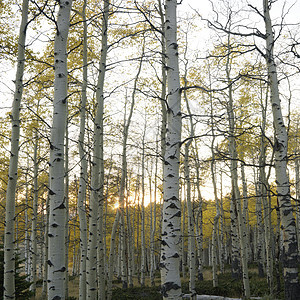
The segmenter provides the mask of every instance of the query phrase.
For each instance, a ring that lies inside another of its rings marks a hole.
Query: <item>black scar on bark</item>
[[[181,288],[180,286],[173,282],[166,282],[166,283],[162,285],[162,293],[163,297],[168,297],[168,293],[167,292],[171,290],[176,290]]]
[[[53,273],[56,272],[65,272],[66,268],[63,266],[61,269],[53,271]]]
[[[54,210],[58,209],[62,209],[66,208],[64,204],[65,203],[61,203],[58,207],[54,208]]]
[[[55,191],[54,193],[53,191],[49,189],[49,194],[51,195],[55,195]]]
[[[170,219],[174,218],[175,217],[181,217],[181,211],[178,211],[177,213],[173,215]]]
[[[168,246],[169,248],[169,246],[166,241],[162,240],[161,243],[163,246]]]
[[[174,208],[178,209],[177,205],[175,203],[171,203],[167,208],[169,208],[174,209]]]
[[[53,262],[52,264],[51,260],[47,260],[47,263],[50,267],[53,266]]]
[[[173,196],[171,198],[164,200],[166,201],[173,200],[177,200],[179,199],[175,196]]]

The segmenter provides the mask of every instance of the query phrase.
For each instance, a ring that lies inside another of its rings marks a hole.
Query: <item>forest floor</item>
[[[218,280],[219,285],[215,289],[212,285],[212,273],[210,268],[208,268],[203,271],[204,280],[196,282],[196,290],[198,295],[215,295],[236,298],[242,297],[243,291],[242,281],[232,280],[230,272],[226,272],[225,274],[220,274]],[[113,295],[112,299],[125,300],[137,300],[141,299],[154,300],[158,300],[162,299],[160,292],[160,279],[158,275],[155,279],[155,287],[151,287],[149,278],[146,278],[145,287],[141,288],[137,277],[134,278],[134,288],[122,289],[122,283],[116,280],[113,283]],[[265,278],[259,278],[256,269],[250,269],[250,282],[251,296],[259,297],[263,297],[263,299],[282,299],[282,293],[272,297],[268,296],[268,286]],[[69,284],[69,296],[68,300],[74,300],[78,299],[79,276],[76,277],[70,277]],[[188,277],[182,279],[182,292],[188,294]],[[36,297],[31,299],[41,299],[40,297],[42,288],[38,285],[37,290]]]

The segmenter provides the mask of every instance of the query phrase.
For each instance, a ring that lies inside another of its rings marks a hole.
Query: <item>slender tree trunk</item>
[[[213,282],[213,286],[216,287],[218,286],[217,269],[217,247],[218,233],[220,214],[220,206],[217,192],[216,173],[215,150],[214,151],[215,143],[215,136],[214,119],[213,114],[214,116],[213,105],[213,99],[211,93],[210,95],[210,99],[211,129],[212,138],[211,145],[211,163],[210,165],[212,180],[216,210],[216,214],[214,218],[213,228],[212,241],[212,264]],[[209,72],[209,78],[210,84],[211,86],[211,81],[210,70]]]
[[[130,214],[131,208],[131,207],[128,202],[128,197],[126,197],[126,209],[127,229],[127,237],[128,235],[127,242],[128,264],[128,281],[129,287],[133,287],[133,265],[134,255],[132,251],[132,248],[134,248],[134,240],[132,235],[134,230],[134,219],[132,223],[131,216],[131,212]],[[130,189],[130,185],[127,189],[129,191]]]
[[[300,168],[299,158],[297,157],[295,161],[295,168],[296,186],[296,200],[299,201],[300,201],[300,178],[299,174]],[[300,253],[300,205],[298,205],[296,211],[297,232],[298,248],[298,253]],[[295,155],[299,155],[298,153]]]
[[[186,184],[186,198],[187,202],[188,220],[188,244],[189,266],[189,291],[192,295],[192,299],[194,299],[196,294],[195,288],[196,266],[196,257],[195,236],[194,227],[195,225],[193,212],[191,198],[191,187],[189,165],[189,147],[193,139],[190,139],[185,146],[185,152],[184,169]]]
[[[101,41],[102,45],[101,53],[100,68],[97,87],[96,95],[97,101],[99,107],[97,113],[101,114],[101,118],[99,115],[100,134],[99,139],[100,148],[99,159],[99,177],[100,181],[99,198],[100,204],[99,202],[98,231],[98,239],[97,246],[98,250],[99,264],[98,268],[99,272],[98,277],[98,300],[104,300],[106,296],[105,293],[105,273],[104,256],[105,254],[104,247],[103,222],[104,195],[104,154],[103,150],[104,144],[103,140],[104,134],[103,120],[104,110],[104,97],[103,93],[104,89],[104,82],[106,70],[106,62],[108,47],[107,43],[108,37],[108,24],[110,5],[110,0],[104,0],[104,4],[102,27],[102,37]]]
[[[87,229],[86,206],[86,193],[88,176],[87,175],[87,157],[84,141],[85,134],[86,114],[86,106],[87,98],[86,94],[87,84],[88,69],[87,50],[87,29],[86,10],[87,0],[84,0],[82,9],[83,31],[83,75],[80,109],[80,127],[78,141],[78,146],[80,161],[80,172],[78,194],[78,199],[77,203],[79,220],[80,242],[80,260],[79,283],[79,300],[86,300],[86,267],[87,245]]]
[[[230,67],[229,65],[231,60],[230,57],[230,36],[228,36],[228,49],[226,65],[226,75],[229,86],[228,103],[227,110],[229,122],[229,149],[231,161],[230,162],[230,168],[232,184],[233,192],[233,200],[235,203],[237,215],[237,219],[239,236],[240,249],[242,268],[242,272],[245,298],[250,298],[250,291],[248,269],[248,261],[246,243],[245,226],[245,222],[243,218],[241,203],[241,198],[239,189],[238,185],[237,160],[237,149],[235,135],[235,119],[233,107],[233,93],[230,76]]]
[[[26,211],[25,209],[25,239],[24,248],[25,246],[24,252],[24,256],[25,262],[24,260],[25,268],[25,273],[27,276],[27,280],[31,280],[29,279],[30,273],[30,247],[29,228],[28,223],[29,199],[29,186],[27,183],[26,187],[25,198]],[[27,171],[25,177],[25,181],[28,182],[29,163],[29,159],[27,159]]]
[[[47,288],[48,268],[48,256],[49,240],[48,236],[49,220],[49,196],[48,196],[46,201],[45,210],[45,215],[44,234],[45,252],[43,264],[44,266],[44,275],[43,282],[42,291],[41,295],[40,300],[42,300],[46,299],[47,295]]]
[[[15,237],[15,211],[16,191],[18,167],[19,148],[20,126],[20,112],[23,89],[23,77],[25,62],[25,44],[27,24],[28,14],[28,0],[23,0],[22,9],[22,16],[18,41],[18,49],[17,66],[15,82],[15,89],[11,115],[10,114],[12,127],[11,136],[11,145],[8,178],[7,189],[6,193],[5,220],[4,252],[4,286],[3,284],[4,292],[4,299],[7,300],[15,299],[15,251],[14,247]]]
[[[258,272],[260,277],[264,277],[264,264],[265,260],[264,257],[265,251],[263,243],[264,229],[263,225],[262,204],[261,193],[262,195],[261,189],[261,185],[257,186],[259,187],[256,187],[257,191],[256,193],[257,197],[256,204],[256,209],[257,229],[257,235],[256,233],[257,239],[257,244],[256,248],[257,254]]]
[[[200,171],[199,173],[200,166],[198,152],[196,141],[195,140],[195,145],[193,149],[194,151],[195,162],[196,174],[196,183],[198,202],[198,207],[196,219],[196,233],[197,245],[198,267],[198,272],[197,276],[199,281],[202,281],[204,279],[203,276],[203,222],[202,203],[202,199],[200,187]]]
[[[194,137],[194,127],[192,115],[188,99],[186,90],[183,91],[184,99],[186,103],[187,109],[189,115],[190,127],[190,131],[189,140],[185,143],[184,166],[184,173],[186,185],[186,197],[188,217],[188,245],[189,267],[189,290],[191,294],[191,299],[196,298],[195,284],[196,270],[196,256],[195,233],[195,223],[192,204],[191,193],[191,184],[189,163],[189,149],[191,144]],[[185,64],[184,87],[188,86],[187,85],[188,59],[187,61],[186,57],[186,53],[187,49],[186,48],[184,56],[186,60]]]
[[[166,94],[167,82],[166,65],[167,67],[166,60],[166,48],[165,35],[163,34],[161,38],[161,62],[162,66],[161,71],[161,91],[160,100],[162,112],[161,117],[162,115],[161,134],[161,156],[163,160],[165,156],[166,143],[167,121],[167,115]],[[158,5],[160,17],[161,27],[162,32],[164,33],[165,31],[165,17],[163,11],[161,0],[158,0]]]
[[[146,121],[145,123],[142,141],[142,167],[141,165],[142,170],[142,174],[141,178],[142,182],[141,181],[142,193],[141,214],[141,271],[141,278],[140,282],[142,287],[146,286],[145,285],[146,262],[146,255],[145,234],[145,202],[144,204],[145,196],[145,143],[146,125]]]
[[[180,219],[181,215],[179,193],[179,169],[180,155],[181,127],[180,86],[178,60],[177,27],[176,11],[177,5],[177,0],[168,0],[165,4],[165,28],[167,63],[168,95],[168,116],[166,144],[166,151],[164,159],[164,175],[163,190],[164,196],[162,230],[161,261],[162,295],[166,299],[179,299],[181,296],[181,287],[179,267],[180,263],[179,247],[180,241]]]
[[[103,148],[103,136],[104,132],[103,127],[104,101],[104,84],[106,69],[107,45],[107,31],[109,7],[109,0],[104,0],[104,9],[102,25],[102,35],[101,54],[96,94],[97,109],[95,118],[94,133],[94,148],[91,181],[90,213],[87,255],[87,299],[96,299],[98,290],[97,285],[97,253],[99,257],[99,294],[102,300],[105,296],[104,279],[103,252],[103,205],[104,199],[103,195],[104,173]],[[101,218],[98,219],[98,213]]]
[[[240,257],[239,246],[239,242],[237,224],[237,213],[233,198],[230,201],[230,215],[231,227],[230,231],[231,243],[231,252],[232,278],[235,279],[240,279],[241,272]],[[232,190],[232,198],[234,197],[234,193]]]
[[[264,231],[265,251],[266,259],[263,260],[266,261],[266,268],[267,278],[269,286],[270,294],[272,294],[273,290],[273,270],[272,247],[272,236],[271,232],[272,228],[271,221],[271,208],[269,204],[269,196],[270,188],[266,174],[265,170],[266,160],[266,148],[267,142],[265,138],[266,130],[267,109],[268,93],[266,93],[265,102],[264,105],[262,99],[264,98],[261,96],[262,123],[261,126],[260,152],[259,161],[259,177],[260,181],[259,185],[260,197],[263,205],[264,213]]]
[[[182,278],[185,279],[186,277],[186,268],[187,264],[186,255],[185,241],[186,233],[186,205],[185,196],[181,202],[182,221],[181,222],[181,233],[182,237],[181,242],[181,266]]]
[[[158,162],[158,156],[156,156],[155,160],[155,164],[154,185],[154,200],[151,204],[151,214],[152,218],[151,219],[151,223],[150,244],[150,260],[151,264],[150,269],[150,278],[151,286],[154,287],[155,285],[155,268],[156,270],[155,263],[155,243],[156,223],[156,208],[157,204],[156,200],[157,196],[157,182]],[[158,150],[158,141],[157,144],[156,142],[157,146],[156,153]],[[151,183],[151,178],[150,180],[150,185]]]
[[[126,122],[126,116],[124,116],[123,146],[122,153],[122,163],[121,178],[119,196],[119,204],[113,225],[111,235],[110,247],[109,260],[109,271],[107,289],[107,299],[110,300],[112,296],[113,265],[115,258],[115,245],[117,229],[120,222],[121,241],[119,242],[124,244],[118,249],[123,251],[123,263],[125,264],[125,236],[124,237],[125,230],[123,230],[125,225],[124,222],[124,210],[125,188],[125,181],[127,174],[127,144],[128,134],[134,108],[135,102],[135,98],[139,76],[141,72],[144,53],[144,44],[143,46],[142,53],[140,62],[137,74],[134,82],[134,86],[131,98],[131,105],[129,115]],[[127,282],[125,274],[125,266],[123,264],[123,288],[127,287]]]
[[[266,32],[266,52],[265,56],[267,65],[269,80],[271,95],[271,99],[275,137],[274,147],[275,157],[275,167],[277,187],[277,193],[280,210],[281,222],[281,226],[283,233],[283,267],[285,290],[285,299],[290,300],[299,299],[300,289],[298,275],[298,260],[296,228],[295,220],[293,214],[293,209],[291,203],[289,178],[287,172],[287,150],[288,138],[286,129],[282,115],[279,92],[277,73],[277,69],[273,53],[275,40],[274,39],[271,19],[269,10],[271,5],[268,0],[263,0],[264,17]]]
[[[38,162],[38,136],[36,133],[35,140],[34,151],[33,166],[34,170],[33,181],[33,190],[34,188],[33,195],[33,205],[32,218],[31,223],[32,221],[31,242],[31,278],[32,284],[30,288],[30,290],[33,292],[34,296],[36,292],[37,270],[37,221],[38,199],[38,171],[39,167]]]
[[[64,197],[64,143],[67,114],[67,80],[68,76],[67,67],[67,38],[68,38],[70,14],[72,2],[71,0],[61,0],[56,25],[57,29],[54,46],[54,66],[55,70],[54,89],[54,99],[53,124],[51,132],[50,159],[50,181],[49,198],[50,206],[49,229],[48,235],[49,239],[48,260],[48,299],[65,299],[65,273],[66,269],[65,260],[65,214],[66,205]]]
[[[244,224],[245,232],[245,246],[248,259],[249,262],[250,254],[250,249],[249,230],[249,224],[248,205],[248,195],[247,182],[245,174],[245,165],[243,161],[241,164],[241,171],[243,198],[242,212]]]
[[[70,242],[69,221],[69,141],[68,124],[68,120],[66,125],[65,140],[65,188],[64,192],[65,196],[65,207],[66,205],[65,214],[65,250],[66,248],[65,255],[65,267],[66,265],[65,276],[66,280],[65,287],[65,295],[66,299],[68,299],[68,295],[69,273],[68,267],[69,263],[69,248]]]

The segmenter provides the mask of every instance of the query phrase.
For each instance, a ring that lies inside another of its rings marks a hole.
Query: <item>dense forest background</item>
[[[123,289],[135,286],[160,286],[163,299],[180,299],[182,294],[181,283],[188,282],[187,292],[194,298],[199,284],[209,278],[214,288],[220,286],[221,275],[230,272],[227,282],[238,281],[242,283],[241,294],[247,299],[251,296],[258,296],[251,285],[252,272],[266,282],[266,294],[272,299],[299,299],[298,258],[300,247],[299,107],[299,1],[233,1],[212,1],[202,6],[196,1],[155,0],[43,1],[27,0],[12,2],[4,0],[0,2],[1,105],[0,110],[0,191],[1,237],[4,248],[4,299],[18,299],[14,284],[15,273],[24,273],[31,284],[30,291],[42,299],[68,299],[68,277],[78,280],[75,296],[81,299],[113,299],[113,286],[119,281]],[[15,270],[15,255],[22,260]]]

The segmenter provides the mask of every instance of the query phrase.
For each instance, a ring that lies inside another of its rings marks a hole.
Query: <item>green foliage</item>
[[[196,282],[196,290],[197,294],[213,295],[227,297],[236,297],[238,298],[243,296],[243,285],[242,280],[235,280],[231,278],[231,274],[226,272],[225,274],[218,274],[218,287],[213,287],[212,280],[208,280],[200,281]],[[257,273],[249,273],[250,287],[250,292],[251,296],[259,297],[263,297],[268,300],[269,290],[268,284],[266,278],[260,278]],[[182,287],[183,293],[189,293],[188,282],[183,282]],[[276,295],[276,299],[283,299],[283,293]]]
[[[144,288],[138,287],[134,287],[132,288],[125,289],[119,288],[113,289],[112,297],[113,299],[124,300],[140,300],[144,299],[151,300],[161,300],[162,296],[160,292],[160,287],[142,287]]]
[[[28,277],[26,275],[22,275],[20,271],[21,267],[22,259],[21,261],[18,255],[16,255],[16,263],[15,282],[16,296],[16,300],[23,300],[30,299],[33,294],[29,289],[31,283],[25,279]],[[0,254],[0,299],[4,298],[3,297],[3,293],[4,275],[4,252],[2,248],[1,247]]]

